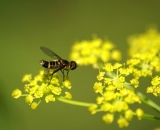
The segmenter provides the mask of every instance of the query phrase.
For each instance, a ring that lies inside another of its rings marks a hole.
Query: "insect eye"
[[[76,69],[77,65],[78,66],[76,62],[74,61],[70,61],[71,65],[70,66],[71,71],[72,70]]]

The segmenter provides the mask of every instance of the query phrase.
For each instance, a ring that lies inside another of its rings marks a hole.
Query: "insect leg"
[[[68,76],[69,70],[67,70],[67,78],[68,80]]]
[[[65,69],[61,69],[61,71],[63,75],[63,82],[65,77],[64,70]]]
[[[55,69],[51,75],[51,77],[49,83],[48,82],[47,87],[50,83],[52,79],[54,73],[55,73],[63,68],[64,67],[59,67],[61,68],[57,68],[56,71]]]

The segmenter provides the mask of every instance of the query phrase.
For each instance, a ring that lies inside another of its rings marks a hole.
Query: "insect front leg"
[[[61,71],[63,75],[63,82],[65,78],[64,69],[61,69]]]
[[[59,68],[53,71],[51,75],[50,74],[50,79],[47,85],[48,86],[51,82],[53,75],[53,74],[62,69],[62,67]]]
[[[67,78],[68,80],[68,76],[69,70],[67,70]]]

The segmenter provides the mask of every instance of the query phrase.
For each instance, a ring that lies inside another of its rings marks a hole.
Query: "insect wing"
[[[39,48],[47,55],[54,59],[54,58],[61,59],[63,58],[60,57],[55,53],[49,49],[45,47],[44,48],[43,46]]]

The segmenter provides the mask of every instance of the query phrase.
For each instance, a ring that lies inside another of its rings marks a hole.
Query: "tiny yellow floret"
[[[99,81],[103,79],[105,77],[103,77],[105,73],[106,72],[99,72],[99,73],[97,77],[97,78]]]
[[[105,114],[102,118],[104,122],[105,120],[105,123],[109,124],[113,122],[114,118],[114,115],[110,113]]]
[[[66,88],[71,89],[72,88],[71,83],[69,80],[65,80],[63,83],[63,84]]]
[[[30,82],[32,78],[32,75],[30,74],[25,74],[22,79],[22,82]]]
[[[91,114],[95,114],[97,111],[96,110],[98,106],[95,104],[93,104],[88,107],[90,108],[88,108],[91,113]]]
[[[65,98],[70,99],[72,99],[72,96],[70,92],[65,92]]]
[[[33,109],[36,109],[38,105],[36,102],[33,102],[31,105],[32,110]]]
[[[60,87],[52,87],[52,90],[51,91],[56,95],[60,95],[62,90]]]
[[[125,117],[129,122],[133,117],[133,111],[131,109],[127,109],[129,110],[125,111]]]
[[[48,94],[45,98],[46,103],[48,103],[52,101],[53,103],[55,101],[55,97],[51,94],[49,96]]]
[[[117,122],[120,128],[127,127],[129,124],[127,120],[125,118],[121,117],[117,120]]]
[[[114,68],[111,63],[106,63],[103,68],[105,70],[108,72],[112,72]]]
[[[94,85],[93,90],[94,88],[95,93],[100,93],[101,95],[103,91],[103,87],[101,82],[96,82]]]
[[[33,101],[33,96],[31,95],[27,95],[25,99],[26,103],[30,105]]]
[[[22,93],[21,90],[17,89],[15,89],[12,93],[12,97],[16,99],[20,97]]]
[[[136,114],[139,120],[141,120],[142,116],[143,118],[144,113],[142,109],[138,108],[136,111]]]
[[[117,61],[120,61],[121,59],[121,52],[118,50],[113,50],[111,54],[111,58]]]
[[[133,78],[135,79],[130,80],[131,84],[134,85],[135,89],[136,88],[139,86],[139,82],[137,78]]]

